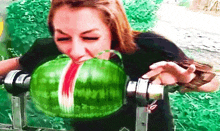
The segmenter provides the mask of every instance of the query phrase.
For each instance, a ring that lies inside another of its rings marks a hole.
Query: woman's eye
[[[57,41],[65,41],[70,40],[70,38],[57,38]]]
[[[100,38],[98,37],[83,37],[84,40],[98,40]]]

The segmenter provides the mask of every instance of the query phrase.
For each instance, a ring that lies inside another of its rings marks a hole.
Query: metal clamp
[[[0,130],[3,131],[45,131],[58,131],[54,129],[44,128],[28,127],[27,124],[27,119],[25,111],[26,107],[27,100],[27,96],[26,94],[29,89],[30,79],[31,79],[29,74],[26,74],[20,70],[13,70],[6,75],[5,79],[1,79],[0,82],[0,84],[4,84],[5,89],[10,93],[12,94],[11,98],[12,106],[12,124],[1,124],[0,122]]]

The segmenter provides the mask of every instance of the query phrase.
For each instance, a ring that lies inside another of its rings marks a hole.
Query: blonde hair
[[[137,49],[136,45],[134,42],[134,36],[135,36],[140,33],[132,30],[126,16],[123,6],[122,2],[119,0],[52,0],[51,7],[49,14],[48,21],[49,29],[52,35],[54,35],[53,19],[55,11],[60,7],[65,6],[63,5],[70,7],[68,8],[87,7],[91,7],[102,11],[104,16],[103,20],[106,25],[110,28],[112,36],[112,43],[111,48],[119,51],[123,53],[129,53],[127,54],[134,53]]]

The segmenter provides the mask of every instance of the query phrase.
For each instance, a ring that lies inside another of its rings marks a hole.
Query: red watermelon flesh
[[[75,84],[80,68],[82,65],[75,64],[71,60],[64,69],[62,74],[61,77],[59,87],[58,96],[59,102],[61,109],[65,111],[65,112],[69,112],[73,110],[74,108],[74,94]]]

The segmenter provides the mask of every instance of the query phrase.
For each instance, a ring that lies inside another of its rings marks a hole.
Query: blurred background
[[[122,0],[130,23],[133,29],[143,31],[147,31],[152,30],[175,42],[188,56],[200,62],[211,64],[219,79],[220,65],[220,0]],[[19,56],[25,53],[32,45],[37,38],[44,38],[51,37],[47,29],[47,17],[50,6],[50,0],[0,0],[0,22],[4,21],[4,29],[2,34],[0,37],[0,60],[6,59]],[[213,93],[191,93],[181,94],[177,92],[170,93],[171,106],[174,117],[175,127],[176,131],[220,131],[220,92],[218,91]],[[55,129],[69,129],[68,120],[62,118],[46,116],[35,108],[30,98],[27,104],[26,112],[29,126],[54,128]],[[11,108],[10,95],[4,89],[0,91],[0,123],[11,123]]]

